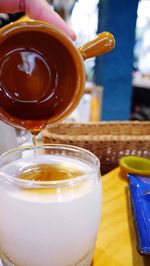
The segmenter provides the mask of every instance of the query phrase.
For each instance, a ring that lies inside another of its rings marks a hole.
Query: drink
[[[75,266],[89,266],[92,260],[98,226],[100,217],[101,201],[101,191],[99,175],[99,165],[95,156],[88,152],[78,148],[74,148],[66,146],[44,146],[40,148],[37,146],[37,156],[35,165],[34,151],[32,147],[32,154],[25,148],[18,149],[13,159],[11,154],[3,157],[3,166],[0,171],[4,173],[3,180],[1,177],[0,192],[0,211],[2,219],[0,219],[0,248],[3,260],[6,264],[7,259],[12,262],[15,266],[24,266],[28,265],[37,266]],[[5,174],[9,176],[6,183]],[[23,156],[17,157],[20,151]]]

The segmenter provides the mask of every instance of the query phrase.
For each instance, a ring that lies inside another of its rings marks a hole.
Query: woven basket
[[[117,166],[118,166],[118,161],[122,156],[129,155],[136,155],[145,157],[150,159],[150,122],[136,122],[101,122],[86,124],[63,123],[56,126],[49,127],[43,131],[43,141],[46,143],[52,143],[67,144],[82,147],[89,150],[98,156],[101,162],[101,171],[103,175]]]

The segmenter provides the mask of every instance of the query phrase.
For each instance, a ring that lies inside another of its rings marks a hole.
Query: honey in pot
[[[33,133],[40,131],[51,119],[55,122],[68,106],[68,102],[72,102],[74,101],[73,97],[75,93],[76,85],[78,81],[76,67],[71,55],[65,47],[48,35],[43,32],[35,31],[31,28],[31,30],[21,32],[19,28],[17,33],[9,37],[9,40],[4,40],[0,46],[0,111],[2,118],[5,116],[6,122],[9,122],[14,125],[23,127],[29,130]],[[71,80],[69,77],[71,71]]]

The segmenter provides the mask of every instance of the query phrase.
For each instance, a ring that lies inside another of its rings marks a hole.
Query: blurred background
[[[150,11],[150,0],[127,0],[125,1],[113,0],[48,0],[49,3],[73,29],[77,36],[77,40],[75,44],[78,47],[94,38],[98,32],[109,31],[115,36],[116,42],[116,48],[110,53],[97,58],[89,59],[85,62],[87,80],[84,95],[78,107],[67,120],[81,122],[97,121],[101,120],[110,121],[119,120],[117,121],[130,120],[150,120]],[[18,19],[24,15],[22,12],[15,14],[0,14],[0,27]],[[83,115],[81,116],[81,111]]]

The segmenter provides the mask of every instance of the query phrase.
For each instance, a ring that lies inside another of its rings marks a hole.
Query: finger
[[[70,36],[73,40],[76,38],[74,32],[68,27],[64,21],[52,8],[48,3],[48,2],[41,0],[36,1],[34,0],[26,0],[26,9],[27,15],[28,15],[34,19],[37,19],[44,20],[54,25],[55,25],[60,28]],[[33,6],[33,2],[34,4],[34,9]]]
[[[50,23],[60,28],[61,29],[74,40],[76,39],[76,35],[75,34],[67,25],[64,21],[52,8],[45,0],[1,0],[0,3],[0,12],[4,12],[8,13],[21,11],[25,11],[25,12],[30,18],[35,19],[42,20]]]

